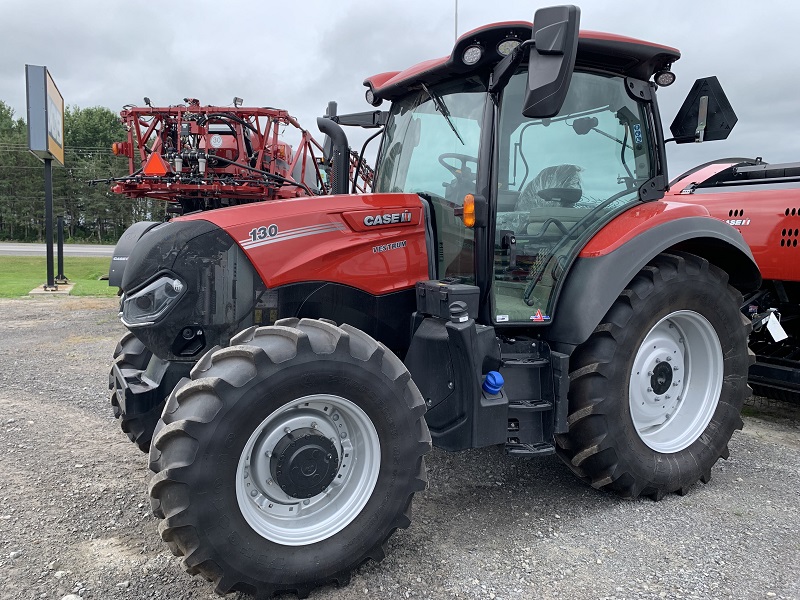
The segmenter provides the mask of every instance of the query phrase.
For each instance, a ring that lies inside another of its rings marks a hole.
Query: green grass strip
[[[44,286],[47,278],[46,261],[45,257],[11,256],[0,256],[0,297],[7,298],[26,296],[32,289]],[[75,296],[117,296],[117,288],[108,286],[108,282],[99,278],[108,274],[110,259],[105,257],[64,257],[64,274],[74,286],[71,293]]]

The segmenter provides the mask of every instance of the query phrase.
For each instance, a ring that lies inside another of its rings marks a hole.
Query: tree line
[[[114,243],[131,223],[143,220],[162,220],[165,213],[165,202],[151,199],[131,199],[112,192],[109,184],[88,185],[88,181],[128,175],[128,159],[112,155],[112,142],[127,140],[127,134],[117,114],[105,107],[82,108],[71,106],[65,109],[64,119],[65,135],[65,164],[63,168],[53,161],[53,217],[63,216],[66,241],[78,242]],[[45,234],[43,163],[28,151],[27,128],[25,120],[17,117],[9,105],[0,100],[0,241],[43,242]]]

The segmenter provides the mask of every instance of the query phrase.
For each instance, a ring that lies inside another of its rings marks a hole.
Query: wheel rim
[[[339,532],[355,519],[367,503],[377,482],[380,466],[380,443],[376,429],[367,414],[353,402],[339,396],[322,394],[302,397],[287,404],[272,413],[257,426],[247,442],[239,459],[236,475],[236,496],[241,513],[253,530],[270,541],[291,546],[307,545],[323,540]]]
[[[687,448],[704,432],[716,409],[723,384],[723,354],[717,333],[711,323],[702,315],[693,311],[684,310],[674,312],[661,319],[646,335],[634,359],[629,388],[630,411],[634,427],[641,440],[650,448],[662,453],[673,453]]]

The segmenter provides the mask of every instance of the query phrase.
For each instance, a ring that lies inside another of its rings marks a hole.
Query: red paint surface
[[[383,73],[365,79],[364,84],[371,85],[376,94],[380,96],[382,91],[393,86],[399,85],[415,80],[423,74],[440,68],[453,58],[460,61],[460,57],[447,56],[429,60],[419,63],[399,72]],[[675,48],[638,39],[604,32],[589,31],[580,30],[579,35],[579,42],[578,51],[580,55],[580,40],[603,41],[649,47],[674,55],[676,60],[681,53]],[[472,38],[479,40],[482,34],[494,31],[503,28],[524,28],[528,33],[528,38],[532,29],[532,23],[523,21],[508,21],[484,25],[459,36],[456,46],[467,38]]]
[[[628,43],[646,46],[659,49],[670,54],[676,54],[680,56],[679,50],[675,48],[635,38],[603,32],[591,31],[585,31],[581,30],[579,34],[579,39],[590,39],[614,42]]]
[[[800,189],[771,189],[753,190],[745,186],[727,187],[721,192],[685,194],[676,197],[682,202],[691,202],[706,209],[712,217],[729,223],[742,234],[751,251],[764,279],[791,281],[800,281]],[[691,176],[686,180],[703,181],[700,177]],[[678,194],[681,188],[676,185],[671,193]]]
[[[669,193],[672,195],[680,195],[683,190],[690,187],[693,183],[700,183],[710,178],[733,165],[738,164],[737,162],[723,162],[721,163],[715,163],[702,168],[674,182]]]
[[[642,233],[660,224],[686,217],[709,217],[709,212],[704,207],[686,203],[657,201],[635,206],[618,216],[599,231],[587,244],[580,253],[580,257],[594,257],[603,256],[615,250]]]
[[[412,287],[419,281],[428,279],[428,262],[421,202],[417,194],[364,194],[292,199],[253,204],[189,215],[175,220],[207,220],[226,230],[244,250],[269,289],[296,282],[325,281],[352,286],[374,295],[378,295]],[[407,210],[412,213],[413,221],[365,228],[362,216],[399,213]],[[260,227],[268,228],[276,225],[278,235],[258,241],[264,245],[252,247],[251,231]],[[374,249],[393,245],[401,246],[380,251]]]

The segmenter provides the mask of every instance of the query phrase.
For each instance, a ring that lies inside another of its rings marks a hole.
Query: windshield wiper
[[[454,133],[462,144],[462,145],[466,145],[456,129],[450,117],[450,113],[442,98],[436,94],[430,91],[428,87],[423,82],[421,85],[422,89],[426,92],[433,102],[437,111],[441,113]]]

